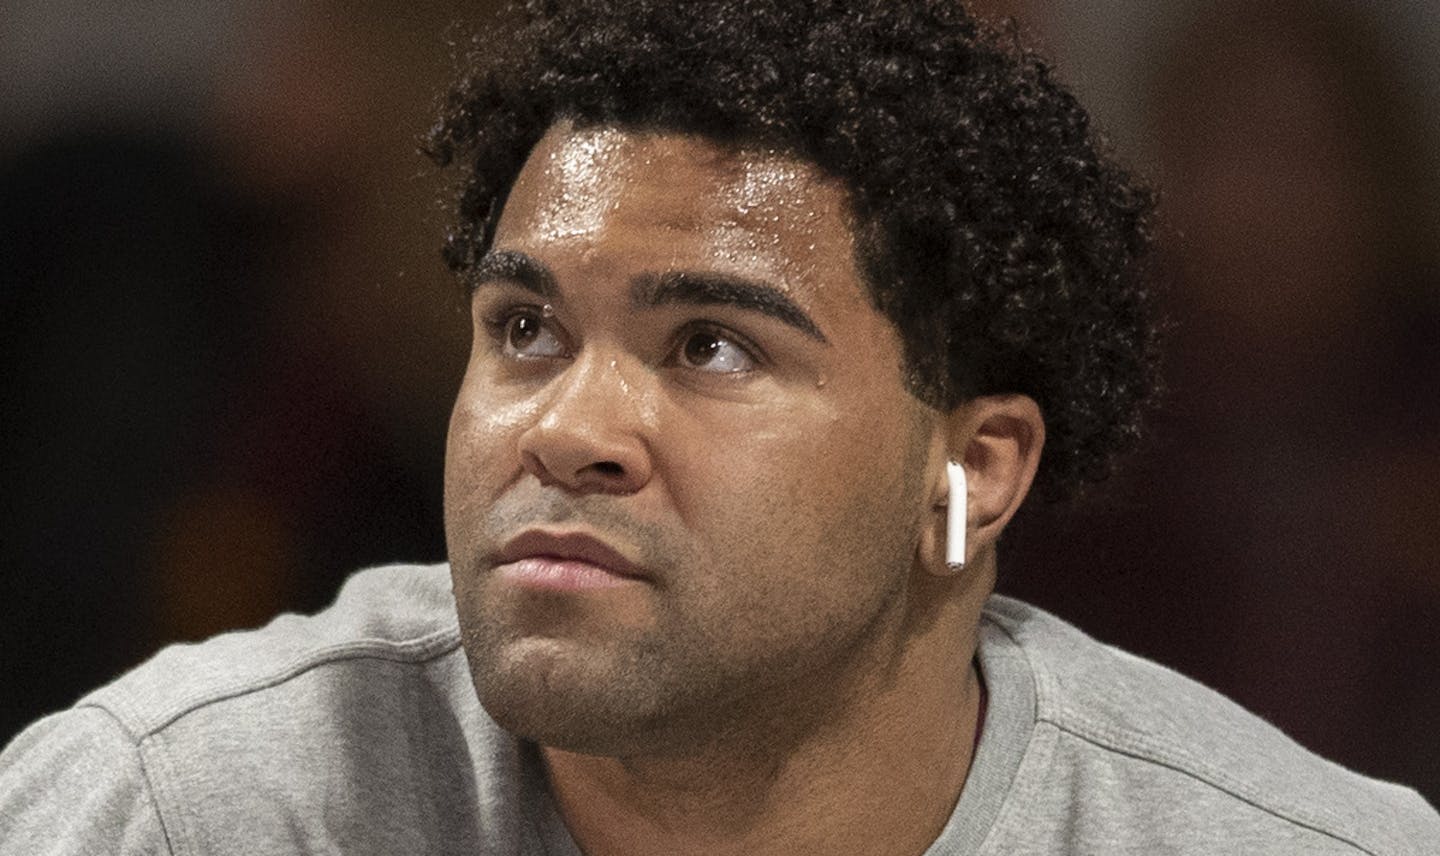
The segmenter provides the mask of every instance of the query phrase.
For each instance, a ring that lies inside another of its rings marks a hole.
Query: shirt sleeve
[[[135,743],[107,711],[96,707],[77,707],[42,719],[23,731],[0,755],[0,856],[51,856],[98,853],[134,856],[171,853]]]

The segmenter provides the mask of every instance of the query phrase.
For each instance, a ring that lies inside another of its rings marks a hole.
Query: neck
[[[705,853],[709,854],[828,853],[923,854],[948,821],[968,773],[978,730],[982,687],[974,662],[980,610],[993,582],[993,555],[958,578],[923,578],[914,590],[898,639],[857,672],[815,725],[773,742],[774,728],[758,729],[746,739],[718,741],[681,756],[617,758],[586,756],[543,747],[550,784],[568,829],[587,856]]]

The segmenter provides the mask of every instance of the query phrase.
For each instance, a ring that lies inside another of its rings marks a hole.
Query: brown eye
[[[528,314],[517,314],[507,322],[505,339],[508,347],[517,351],[522,351],[541,333],[541,323],[538,317]]]
[[[721,332],[707,329],[690,333],[681,344],[677,362],[686,367],[708,372],[729,374],[750,371],[756,367],[756,360],[746,349]]]
[[[511,356],[526,357],[560,357],[565,355],[565,348],[542,314],[531,309],[515,311],[505,319],[499,335],[504,353]]]
[[[695,366],[705,365],[711,361],[719,350],[722,343],[719,337],[708,332],[694,334],[686,340],[684,347],[684,354],[686,362]]]

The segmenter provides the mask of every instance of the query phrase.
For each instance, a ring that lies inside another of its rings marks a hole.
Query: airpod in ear
[[[966,552],[967,503],[967,486],[964,466],[952,461],[947,463],[948,496],[946,539],[946,563],[952,570],[958,570],[964,567]]]

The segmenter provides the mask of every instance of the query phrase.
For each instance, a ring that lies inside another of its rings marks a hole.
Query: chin
[[[618,666],[593,649],[579,650],[552,640],[527,640],[504,646],[494,654],[470,654],[471,674],[483,709],[498,725],[515,736],[549,747],[587,755],[620,756],[651,753],[665,729],[653,682],[642,680],[634,667]]]

